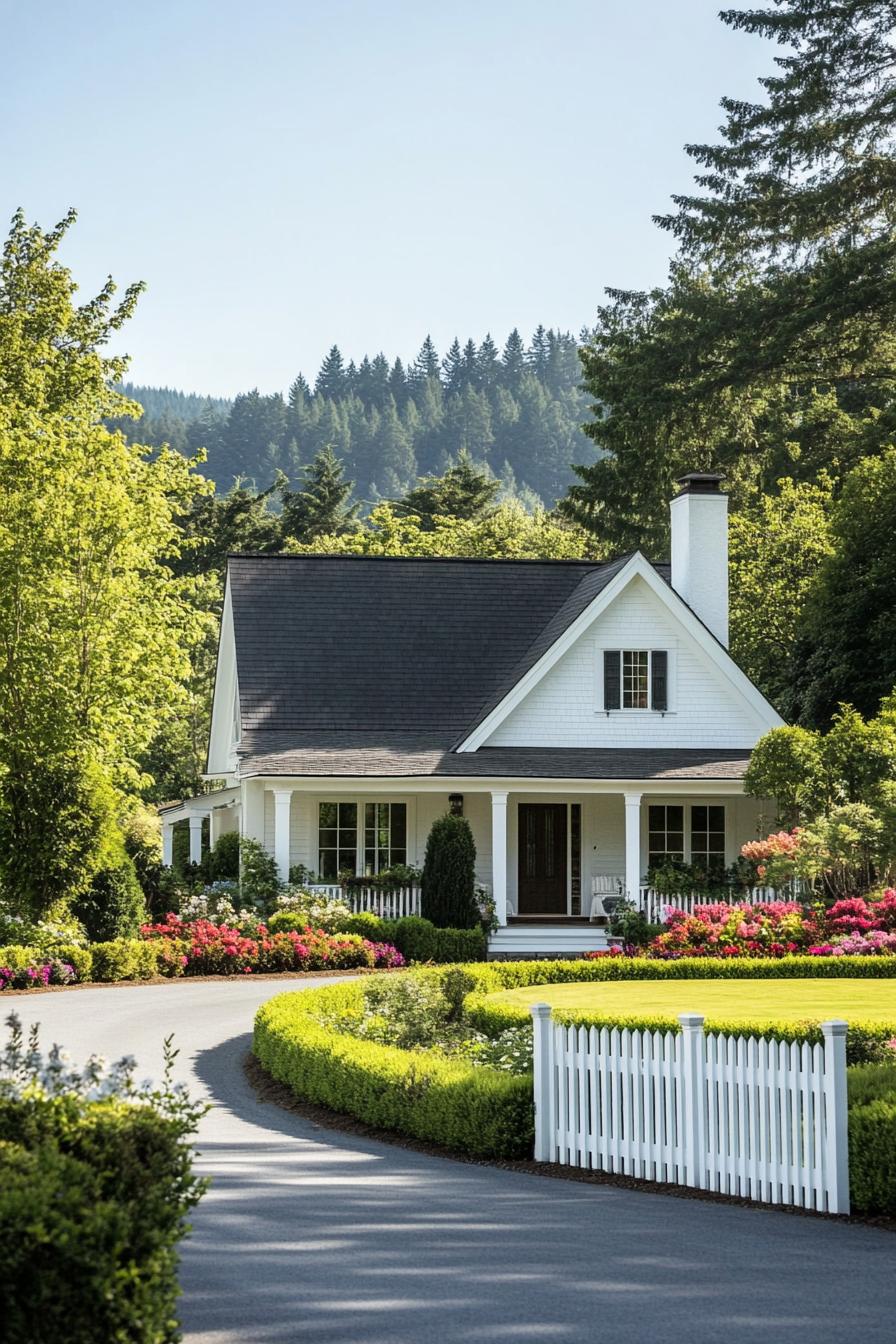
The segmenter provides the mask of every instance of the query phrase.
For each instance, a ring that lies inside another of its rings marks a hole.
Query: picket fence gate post
[[[554,1137],[551,1132],[551,1111],[550,1100],[552,1057],[552,1038],[553,1028],[550,1005],[546,1003],[535,1003],[530,1006],[533,1020],[533,1045],[535,1136],[534,1158],[538,1161],[550,1161],[553,1155]]]
[[[685,1184],[701,1189],[706,1185],[705,1172],[706,1165],[704,1119],[705,1081],[705,1063],[704,1016],[697,1014],[681,1014],[678,1019],[681,1026],[682,1064],[680,1079],[682,1090],[681,1114],[684,1132],[681,1136],[685,1170]]]
[[[850,1212],[849,1178],[846,1040],[848,1025],[846,1021],[831,1020],[822,1023],[825,1057],[825,1078],[824,1082],[826,1119],[825,1153],[826,1181],[828,1193],[828,1212],[846,1214]]]

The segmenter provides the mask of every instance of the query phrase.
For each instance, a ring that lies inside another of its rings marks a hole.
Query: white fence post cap
[[[821,1026],[824,1035],[833,1037],[846,1036],[848,1029],[848,1022],[844,1020],[834,1019],[822,1023]]]
[[[542,1019],[550,1017],[552,1009],[548,1003],[541,1002],[534,1003],[529,1007],[533,1018]]]
[[[679,1022],[684,1029],[696,1029],[702,1027],[705,1020],[704,1014],[685,1013],[678,1016]]]

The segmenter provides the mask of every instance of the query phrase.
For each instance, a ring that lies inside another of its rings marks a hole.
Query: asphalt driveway
[[[162,1038],[172,1030],[181,1051],[178,1074],[214,1104],[200,1133],[200,1169],[214,1179],[183,1250],[181,1315],[188,1344],[262,1344],[312,1340],[325,1344],[481,1344],[515,1341],[693,1344],[766,1340],[770,1344],[892,1341],[896,1336],[896,1237],[869,1227],[551,1179],[453,1162],[329,1130],[255,1098],[240,1065],[249,1045],[253,1010],[288,985],[242,980],[89,990],[3,998],[26,1022],[41,1021],[45,1045],[56,1039],[78,1059],[90,1052],[136,1055],[140,1077],[160,1072]]]

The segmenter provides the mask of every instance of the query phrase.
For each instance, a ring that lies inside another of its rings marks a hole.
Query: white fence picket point
[[[850,1210],[847,1123],[846,1037],[848,1024],[840,1020],[830,1020],[822,1024],[825,1055],[825,1101],[826,1121],[828,1210],[833,1213],[848,1214]]]

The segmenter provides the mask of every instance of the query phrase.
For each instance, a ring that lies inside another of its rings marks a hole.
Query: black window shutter
[[[666,711],[668,707],[668,656],[666,651],[653,651],[651,658],[651,708],[656,711]]]
[[[604,650],[604,710],[619,710],[621,706],[621,674],[620,669],[621,655],[619,650]]]

